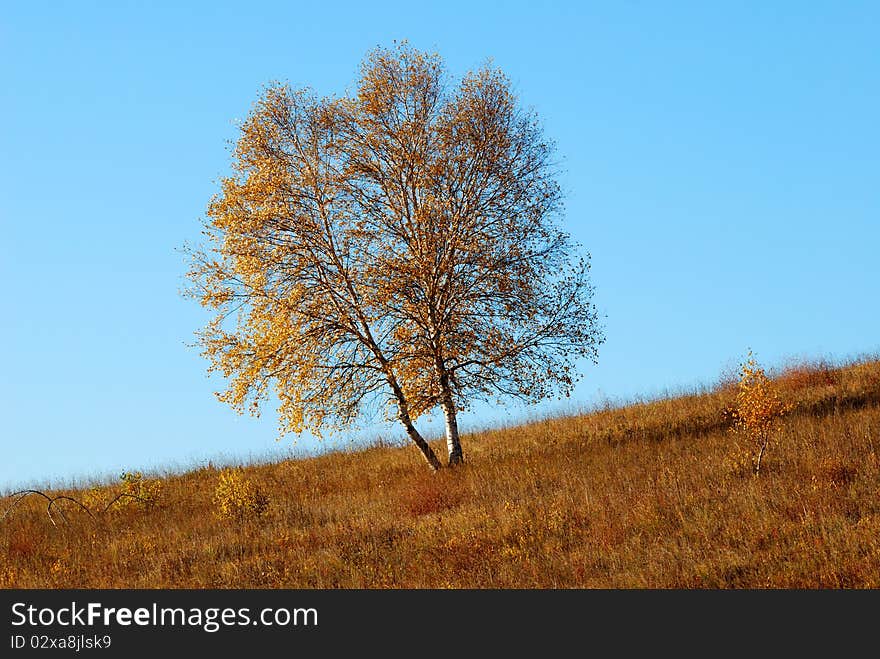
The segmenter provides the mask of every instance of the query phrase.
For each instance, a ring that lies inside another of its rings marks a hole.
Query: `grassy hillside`
[[[31,495],[0,524],[0,586],[7,587],[725,587],[880,587],[880,362],[872,361],[835,369],[819,366],[791,368],[777,377],[779,393],[794,408],[781,424],[758,478],[743,464],[741,443],[724,413],[736,394],[729,385],[710,392],[465,436],[467,466],[429,474],[415,448],[377,448],[244,469],[226,496],[225,503],[250,502],[239,518],[221,518],[215,495],[221,473],[206,468],[155,483],[132,481],[126,490],[150,501],[126,497],[99,513],[126,484],[72,494],[95,510],[94,520],[70,501],[58,501],[57,528],[48,520],[45,500]],[[0,512],[13,502],[0,499]]]

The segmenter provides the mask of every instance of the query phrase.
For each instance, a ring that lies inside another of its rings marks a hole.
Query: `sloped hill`
[[[743,450],[724,413],[734,398],[733,388],[549,420],[465,436],[466,466],[429,474],[414,448],[383,447],[246,468],[226,479],[225,504],[240,517],[219,518],[218,469],[202,469],[153,483],[143,480],[68,494],[88,505],[93,518],[65,499],[53,505],[57,528],[49,521],[44,498],[28,496],[0,525],[0,587],[344,587],[348,588],[423,587],[880,587],[880,361],[865,361],[837,369],[818,365],[790,368],[776,378],[781,396],[794,407],[780,427],[758,478],[743,465]],[[136,496],[124,496],[102,511],[122,491]]]

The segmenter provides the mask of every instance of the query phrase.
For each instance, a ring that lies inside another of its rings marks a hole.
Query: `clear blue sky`
[[[873,2],[458,3],[218,2],[6,2],[0,22],[0,274],[6,286],[0,337],[0,487],[109,474],[125,469],[180,468],[219,456],[231,459],[289,451],[290,442],[275,443],[275,415],[242,419],[216,401],[199,352],[184,346],[207,317],[198,306],[178,296],[185,264],[176,247],[198,238],[200,217],[229,161],[226,145],[263,84],[276,78],[331,94],[351,87],[365,51],[398,38],[441,53],[455,76],[491,57],[512,77],[523,103],[537,109],[566,162],[567,227],[592,252],[594,280],[608,335],[597,366],[585,365],[578,401],[628,398],[711,381],[750,346],[770,365],[792,355],[846,356],[880,349],[880,4]],[[464,429],[511,418],[483,409],[463,420]]]

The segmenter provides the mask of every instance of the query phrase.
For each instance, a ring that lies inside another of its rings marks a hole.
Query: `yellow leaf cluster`
[[[736,406],[733,412],[735,428],[758,441],[766,439],[779,419],[792,408],[781,400],[772,380],[767,377],[763,368],[759,366],[753,354],[749,352],[748,358],[741,366],[736,398]]]
[[[267,494],[255,483],[244,476],[243,470],[236,468],[223,470],[220,474],[214,495],[214,501],[218,517],[226,519],[242,520],[250,518],[258,519],[266,515],[270,504],[270,500]]]

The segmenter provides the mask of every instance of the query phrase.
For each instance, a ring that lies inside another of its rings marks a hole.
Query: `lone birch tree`
[[[191,250],[190,295],[218,313],[198,337],[211,369],[228,379],[228,388],[217,396],[240,411],[256,412],[273,391],[279,402],[280,434],[346,426],[367,408],[385,404],[434,470],[442,464],[414,424],[418,417],[439,408],[445,419],[448,465],[463,462],[457,417],[471,402],[509,397],[535,402],[553,395],[568,395],[577,380],[576,360],[596,357],[602,339],[588,277],[589,259],[557,224],[563,206],[550,142],[545,139],[536,115],[521,108],[503,72],[486,66],[451,85],[438,55],[420,52],[403,43],[392,49],[376,49],[365,59],[354,95],[327,99],[277,83],[266,88],[243,124],[233,152],[233,171],[209,205],[205,221],[206,246]]]

